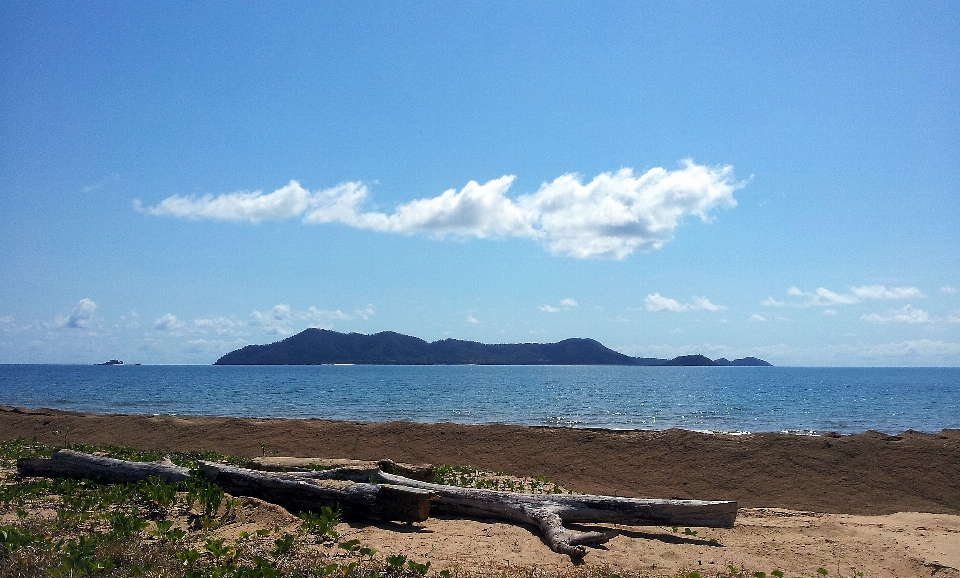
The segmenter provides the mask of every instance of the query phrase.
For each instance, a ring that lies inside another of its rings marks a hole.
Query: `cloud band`
[[[511,199],[506,195],[515,178],[508,175],[481,184],[472,180],[460,190],[450,189],[435,197],[418,199],[399,205],[391,214],[363,209],[370,193],[364,183],[348,182],[332,188],[310,192],[295,181],[269,194],[258,191],[196,197],[174,195],[149,208],[134,200],[137,210],[152,215],[182,218],[256,222],[300,218],[305,223],[340,223],[356,228],[388,233],[429,235],[434,237],[531,238],[543,244],[551,253],[582,258],[623,259],[636,250],[657,250],[670,240],[683,218],[692,215],[708,222],[711,209],[737,205],[732,193],[745,184],[734,181],[731,166],[707,167],[688,160],[677,170],[654,168],[637,177],[630,168],[598,175],[585,184],[577,174],[566,174],[542,185],[536,192]]]

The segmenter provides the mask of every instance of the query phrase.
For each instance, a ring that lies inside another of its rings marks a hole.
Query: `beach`
[[[810,575],[822,566],[834,575],[855,569],[869,576],[956,576],[960,567],[960,429],[928,434],[909,431],[894,436],[873,432],[851,435],[804,436],[773,433],[734,435],[672,430],[627,431],[500,425],[471,425],[400,422],[379,423],[211,417],[79,414],[54,410],[1,407],[0,439],[30,438],[50,444],[79,443],[124,445],[142,449],[209,450],[245,457],[280,456],[346,458],[470,466],[520,476],[542,476],[573,491],[618,496],[738,501],[741,511],[734,529],[694,529],[696,536],[661,527],[618,528],[622,533],[603,548],[591,550],[584,561],[634,573],[699,569],[705,575],[730,563],[768,573],[775,568]],[[572,561],[549,550],[529,528],[491,522],[432,518],[414,530],[384,525],[356,524],[344,530],[383,552],[403,551],[428,558],[438,565],[495,563],[560,567]],[[273,517],[288,515],[260,504]]]

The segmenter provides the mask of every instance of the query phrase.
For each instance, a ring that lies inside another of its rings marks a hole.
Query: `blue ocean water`
[[[683,429],[725,432],[785,431],[798,433],[883,431],[892,434],[911,429],[933,433],[945,428],[960,428],[960,368],[653,367],[557,366],[124,366],[0,365],[0,404],[102,413],[205,415],[308,418],[366,421],[408,420],[422,422],[495,423],[624,429]]]

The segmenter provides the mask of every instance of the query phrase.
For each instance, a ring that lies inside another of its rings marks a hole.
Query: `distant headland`
[[[489,344],[453,339],[428,342],[419,338],[388,331],[370,335],[355,333],[347,334],[329,330],[311,328],[278,342],[264,345],[249,345],[231,352],[218,359],[214,365],[308,365],[341,364],[414,365],[609,365],[632,366],[772,366],[768,362],[754,357],[747,357],[730,361],[724,358],[712,360],[702,355],[687,355],[669,359],[631,357],[612,350],[592,339],[572,338],[555,343]]]

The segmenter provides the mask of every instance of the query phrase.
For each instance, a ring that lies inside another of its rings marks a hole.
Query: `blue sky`
[[[311,326],[367,333],[390,330],[434,340],[450,337],[488,342],[551,342],[588,336],[629,355],[665,357],[694,353],[731,358],[754,355],[782,365],[960,365],[960,34],[960,5],[954,2],[799,2],[459,3],[31,2],[0,2],[0,363],[93,363],[114,357],[140,363],[208,363],[244,344],[272,342]]]

